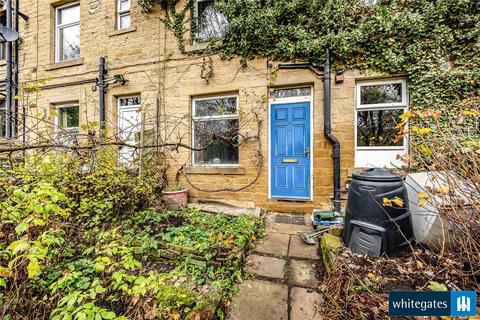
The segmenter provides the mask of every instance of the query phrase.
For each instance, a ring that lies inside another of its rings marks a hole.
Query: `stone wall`
[[[99,56],[105,56],[109,70],[108,76],[121,73],[128,81],[126,86],[109,86],[107,97],[107,128],[113,129],[116,122],[116,97],[131,94],[141,94],[145,116],[153,127],[156,114],[162,119],[159,131],[165,141],[191,143],[191,98],[232,92],[238,95],[241,114],[260,106],[264,108],[261,132],[262,152],[265,158],[258,181],[249,187],[237,192],[214,192],[225,187],[239,189],[250,184],[257,175],[255,156],[258,148],[256,142],[247,143],[241,146],[239,168],[200,169],[191,167],[191,151],[180,150],[171,161],[170,178],[174,177],[177,169],[187,167],[188,176],[195,186],[208,191],[203,192],[190,185],[190,196],[197,198],[212,198],[254,202],[257,206],[280,211],[308,211],[315,207],[330,206],[333,187],[332,148],[323,135],[323,81],[308,70],[280,70],[275,78],[271,78],[271,72],[265,59],[249,60],[246,67],[242,67],[239,59],[223,60],[217,56],[211,56],[213,72],[208,82],[200,77],[204,57],[183,54],[179,51],[177,40],[170,30],[166,30],[161,19],[163,15],[158,5],[150,14],[141,14],[136,1],[132,1],[132,28],[122,31],[115,31],[115,0],[81,1],[81,59],[63,63],[54,64],[54,7],[67,2],[46,0],[23,0],[22,11],[31,18],[28,23],[22,22],[21,33],[23,40],[20,56],[20,78],[22,82],[41,79],[47,79],[45,88],[31,97],[33,103],[41,109],[50,110],[57,104],[74,101],[79,101],[81,123],[98,120],[98,92],[91,91],[97,75]],[[268,198],[268,88],[300,85],[313,85],[313,201],[297,202],[273,200]],[[354,108],[355,82],[361,75],[355,71],[347,71],[343,83],[332,84],[332,120],[333,134],[341,141],[341,161],[342,186],[353,169],[354,161]],[[241,130],[255,130],[256,123],[245,123]],[[185,125],[177,126],[180,117]],[[28,112],[33,114],[39,110],[32,108]],[[53,115],[48,120],[53,121]]]

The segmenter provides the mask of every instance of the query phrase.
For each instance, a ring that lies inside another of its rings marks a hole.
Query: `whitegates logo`
[[[466,317],[476,315],[476,308],[477,300],[475,291],[394,291],[389,293],[389,317],[402,316],[443,316]]]
[[[465,296],[462,296],[457,298],[457,311],[460,312],[470,312],[470,303],[471,299],[470,298]]]

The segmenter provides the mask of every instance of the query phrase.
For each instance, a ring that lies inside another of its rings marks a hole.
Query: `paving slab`
[[[307,259],[311,259],[315,260],[319,259],[318,252],[318,243],[317,241],[315,245],[309,245],[304,242],[298,235],[292,235],[291,238],[290,243],[290,247],[288,255],[291,257],[303,258]]]
[[[266,281],[256,280],[248,280],[239,285],[239,290],[232,300],[227,319],[232,320],[288,320],[288,289],[286,285],[274,283]]]
[[[311,289],[300,288],[298,287],[293,287],[291,291],[291,305],[290,320],[322,320],[323,318],[320,311],[321,309],[321,304],[323,300],[321,294]]]
[[[261,276],[279,279],[283,279],[285,274],[285,269],[286,261],[282,259],[251,254],[247,258],[245,270],[255,274]]]
[[[289,283],[293,285],[306,287],[313,288],[318,288],[319,282],[316,277],[316,271],[315,273],[316,264],[314,261],[310,261],[291,259],[289,269]]]
[[[268,233],[273,233],[292,234],[296,234],[301,231],[303,231],[307,229],[311,226],[305,225],[294,224],[286,223],[280,223],[276,222],[276,215],[278,214],[270,214],[267,216],[266,231]]]
[[[278,233],[270,233],[264,238],[258,241],[258,243],[254,250],[256,252],[266,253],[274,255],[278,257],[283,257],[287,255],[289,242],[290,238],[290,235]]]

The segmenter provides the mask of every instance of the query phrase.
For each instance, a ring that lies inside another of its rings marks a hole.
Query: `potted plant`
[[[167,206],[171,210],[177,210],[184,206],[188,205],[188,189],[180,182],[176,181],[175,183],[169,184],[166,188],[162,193],[163,195],[163,199]]]

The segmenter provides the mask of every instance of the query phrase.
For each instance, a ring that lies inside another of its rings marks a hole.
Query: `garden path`
[[[314,246],[306,245],[298,236],[296,232],[311,228],[311,221],[309,216],[274,213],[267,214],[266,237],[258,241],[256,248],[247,256],[246,271],[253,274],[253,278],[243,282],[239,287],[239,291],[233,298],[229,309],[228,320],[299,320],[322,319],[320,308],[322,297],[318,290],[319,282],[319,272],[324,269],[318,254],[318,244]]]

